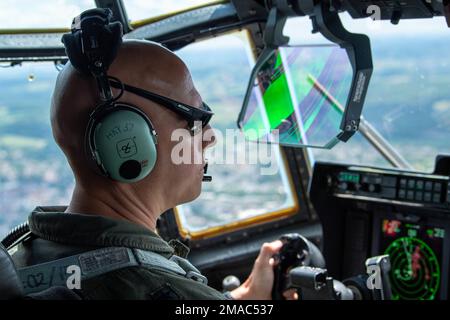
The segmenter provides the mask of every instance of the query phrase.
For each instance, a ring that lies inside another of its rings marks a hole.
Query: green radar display
[[[440,228],[409,223],[397,220],[383,220],[382,227],[382,235],[381,240],[384,253],[389,255],[391,262],[391,269],[390,276],[393,298],[395,300],[433,300],[439,298],[439,294],[441,279],[442,250],[444,235],[444,230]]]
[[[439,263],[435,254],[431,248],[424,242],[416,238],[403,237],[394,241],[387,249],[385,253],[391,257],[391,265],[393,271],[391,275],[391,284],[394,289],[394,299],[419,299],[430,300],[434,299],[440,283],[440,272]]]

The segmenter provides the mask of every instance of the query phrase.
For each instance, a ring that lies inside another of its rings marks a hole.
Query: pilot
[[[98,174],[88,163],[84,151],[84,137],[89,115],[98,101],[99,95],[95,80],[78,72],[69,62],[58,76],[52,98],[51,113],[51,123],[54,138],[64,153],[75,177],[75,185],[70,203],[67,208],[55,207],[38,207],[29,216],[30,229],[37,238],[23,243],[13,258],[19,267],[39,264],[103,248],[121,247],[143,250],[166,260],[177,254],[177,247],[166,242],[157,234],[156,226],[159,216],[169,209],[197,198],[201,191],[204,164],[175,164],[170,157],[176,143],[170,139],[173,130],[187,128],[187,121],[172,111],[126,90],[119,100],[139,107],[151,120],[157,134],[157,160],[151,173],[141,181],[134,183],[122,183]],[[237,289],[224,294],[206,285],[204,281],[178,274],[164,268],[164,264],[152,267],[139,266],[116,269],[82,281],[81,286],[76,292],[84,299],[271,299],[274,275],[273,269],[274,261],[273,257],[282,247],[280,240],[263,244],[248,279]],[[194,86],[190,73],[183,61],[169,50],[153,42],[129,40],[122,44],[115,60],[108,70],[108,74],[119,79],[124,83],[197,107],[202,106],[202,98]],[[207,139],[188,138],[184,142],[203,159],[205,149],[214,145],[214,134]],[[197,270],[180,254],[179,265],[190,266],[191,270]],[[286,291],[284,295],[287,299],[298,299],[295,291]],[[201,134],[213,129],[208,124]]]

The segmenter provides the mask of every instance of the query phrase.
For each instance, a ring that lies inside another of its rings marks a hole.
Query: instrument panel
[[[364,266],[365,259],[377,255],[388,254],[391,262],[390,280],[393,300],[424,300],[447,299],[449,294],[450,226],[450,178],[444,174],[427,174],[390,169],[317,162],[314,167],[313,177],[310,187],[310,197],[323,226],[323,236],[324,254],[329,272],[338,278],[343,279],[367,272]]]
[[[344,170],[338,170],[328,176],[329,184],[335,195],[349,195],[370,198],[379,199],[395,200],[404,203],[417,204],[429,207],[444,208],[450,208],[450,181],[449,177],[438,175],[429,175],[414,173],[400,172],[394,173],[370,168],[350,166]]]

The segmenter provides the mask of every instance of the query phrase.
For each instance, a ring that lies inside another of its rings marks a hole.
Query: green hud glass
[[[269,143],[278,143],[285,146],[325,148],[330,149],[340,141],[347,141],[358,129],[360,117],[372,70],[372,60],[369,40],[366,36],[348,33],[340,34],[341,38],[337,38],[330,34],[326,34],[326,38],[340,45],[284,46],[265,49],[260,56],[252,72],[238,121],[238,126],[248,140]]]

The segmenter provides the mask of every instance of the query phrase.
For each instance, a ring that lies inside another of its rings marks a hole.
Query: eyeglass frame
[[[193,134],[197,133],[200,128],[196,127],[195,122],[202,121],[202,129],[208,125],[214,113],[208,105],[204,102],[202,102],[202,108],[194,107],[169,98],[146,90],[123,83],[116,79],[109,77],[109,83],[111,87],[132,93],[136,95],[156,103],[174,112],[186,120],[190,129]]]

